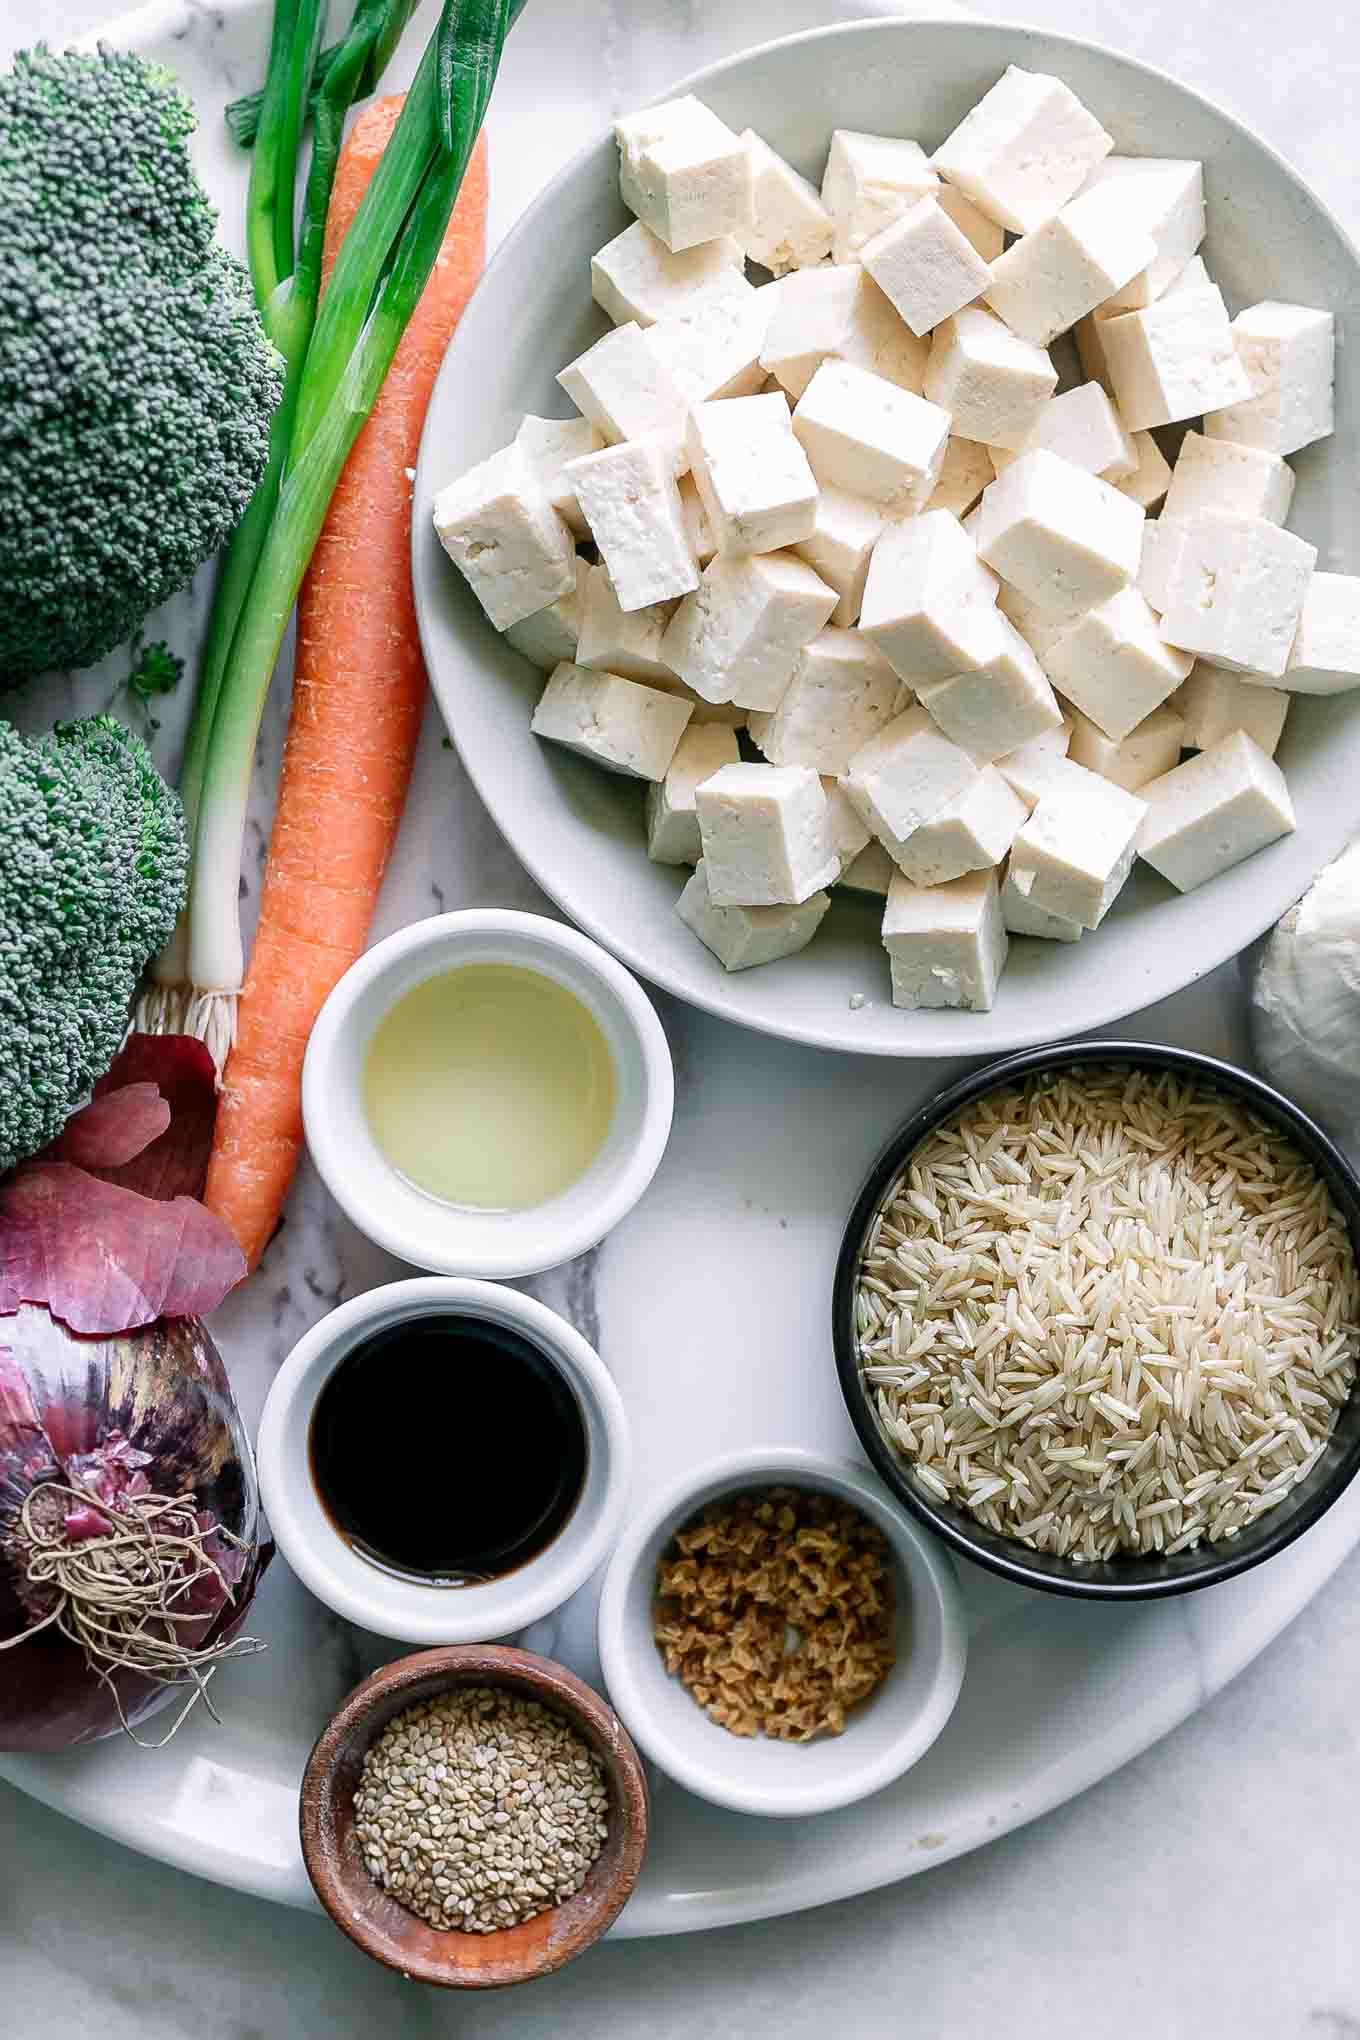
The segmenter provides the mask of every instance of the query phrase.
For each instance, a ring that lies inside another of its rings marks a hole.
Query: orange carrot
[[[299,595],[295,674],[289,724],[256,938],[239,1005],[236,1043],[226,1064],[204,1201],[232,1229],[253,1269],[276,1227],[302,1148],[300,1078],[307,1038],[326,996],[363,948],[409,785],[427,688],[410,585],[410,481],[434,376],[484,263],[487,177],[484,137],[472,157],[434,270],[395,355],[389,374],[343,470]],[[403,104],[398,96],[375,101],[358,120],[341,154],[328,213],[325,252],[327,278]]]

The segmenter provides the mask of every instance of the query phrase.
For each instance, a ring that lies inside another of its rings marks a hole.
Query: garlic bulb
[[[1358,841],[1322,872],[1302,899],[1286,914],[1269,937],[1258,965],[1250,1003],[1253,1046],[1264,1073],[1339,1139],[1360,1139],[1360,845]]]

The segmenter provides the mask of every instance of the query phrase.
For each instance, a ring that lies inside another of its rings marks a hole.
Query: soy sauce
[[[342,1360],[318,1396],[310,1427],[309,1450],[313,1483],[337,1530],[358,1554],[391,1574],[454,1586],[477,1584],[509,1573],[544,1551],[566,1524],[584,1485],[588,1443],[580,1406],[561,1374],[537,1348],[517,1333],[486,1321],[440,1314],[397,1324],[363,1342]]]

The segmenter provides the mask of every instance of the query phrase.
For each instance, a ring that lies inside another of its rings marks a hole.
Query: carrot
[[[253,1269],[278,1223],[302,1147],[300,1081],[307,1038],[326,996],[363,949],[410,781],[426,691],[410,575],[410,483],[428,401],[444,351],[484,263],[487,179],[484,137],[473,154],[435,266],[369,417],[343,469],[301,589],[292,704],[255,944],[241,994],[236,1041],[226,1065],[204,1200],[232,1229]],[[326,224],[326,277],[397,119],[402,99],[376,100],[357,121],[340,158]]]

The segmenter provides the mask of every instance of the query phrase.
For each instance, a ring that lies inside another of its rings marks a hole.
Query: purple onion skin
[[[245,1544],[245,1567],[231,1600],[183,1628],[183,1641],[196,1645],[228,1637],[239,1628],[271,1551],[264,1534],[253,1457],[217,1348],[198,1319],[167,1320],[110,1338],[73,1335],[40,1307],[23,1306],[16,1315],[0,1318],[0,1351],[25,1379],[41,1429],[0,1392],[0,1642],[23,1632],[33,1621],[11,1532],[30,1487],[57,1474],[66,1458],[95,1449],[116,1432],[152,1457],[144,1472],[158,1493],[195,1495],[198,1508]],[[100,1739],[122,1728],[114,1698],[75,1646],[49,1628],[0,1654],[0,1751],[52,1751]],[[121,1673],[115,1675],[127,1720],[134,1726],[188,1693]]]

